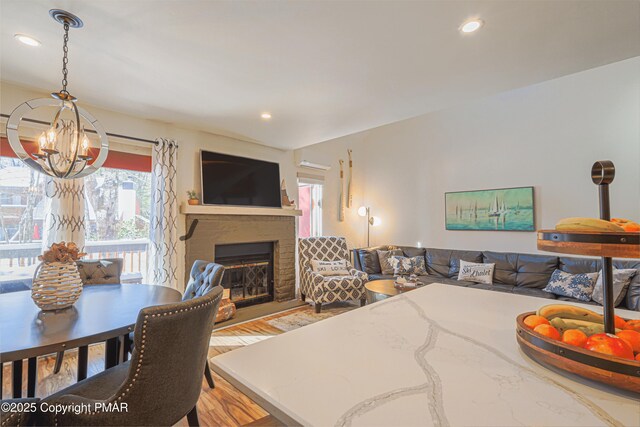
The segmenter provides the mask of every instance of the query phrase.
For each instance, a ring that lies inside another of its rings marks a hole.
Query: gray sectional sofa
[[[353,262],[355,268],[368,274],[369,280],[390,279],[395,276],[381,274],[377,250],[400,249],[407,257],[424,256],[428,275],[418,277],[421,282],[427,284],[436,282],[458,286],[471,287],[515,294],[534,296],[553,300],[578,301],[567,297],[558,297],[542,290],[547,284],[554,270],[558,269],[573,274],[599,271],[601,267],[601,259],[559,256],[540,254],[501,253],[503,252],[420,248],[388,245],[368,248],[353,249]],[[457,280],[461,259],[468,262],[487,263],[495,263],[493,285],[480,284]],[[625,296],[619,307],[640,312],[640,260],[613,260],[614,269],[631,268],[639,271],[634,276]]]

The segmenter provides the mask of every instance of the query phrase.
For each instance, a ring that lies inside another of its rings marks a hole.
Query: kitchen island
[[[549,426],[640,425],[640,401],[639,397],[564,373],[555,372],[539,365],[521,352],[515,338],[515,320],[518,315],[554,301],[513,294],[438,284],[423,287],[213,358],[211,363],[214,370],[287,425],[332,426],[372,426],[449,425],[500,426],[533,425]],[[640,313],[618,310],[620,317],[640,318]],[[588,306],[596,311],[602,307]]]

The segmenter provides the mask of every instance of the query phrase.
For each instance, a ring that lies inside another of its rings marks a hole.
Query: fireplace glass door
[[[266,302],[273,301],[273,287],[274,283],[273,262],[273,242],[258,242],[215,246],[215,261],[225,266],[225,270],[222,285],[225,289],[229,289],[230,299],[239,308]]]

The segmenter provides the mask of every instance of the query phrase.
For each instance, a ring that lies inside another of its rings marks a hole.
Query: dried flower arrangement
[[[54,262],[60,262],[65,263],[74,262],[88,254],[81,252],[77,245],[73,242],[66,243],[63,241],[61,242],[52,244],[49,250],[46,250],[43,254],[38,257],[39,260],[47,263]]]

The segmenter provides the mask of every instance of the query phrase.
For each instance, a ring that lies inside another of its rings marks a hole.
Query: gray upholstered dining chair
[[[83,285],[104,284],[116,284],[120,283],[123,266],[123,258],[107,258],[96,260],[80,260],[76,262]],[[53,373],[56,374],[60,372],[64,356],[64,351],[57,352]]]
[[[89,411],[75,414],[71,411],[66,413],[39,413],[37,422],[42,425],[75,426],[106,426],[139,425],[171,426],[187,415],[189,425],[199,425],[196,406],[201,391],[202,367],[207,360],[209,344],[215,317],[223,292],[222,286],[204,289],[201,295],[182,302],[144,308],[139,313],[134,332],[134,344],[131,360],[79,382],[43,400],[50,405],[88,405]],[[102,408],[117,404],[122,410],[124,403],[127,410],[120,412],[97,410],[99,403]]]
[[[35,415],[38,403],[40,399],[34,398],[23,398],[17,399],[0,400],[0,425],[3,427],[14,427],[29,426],[33,424],[33,416]]]
[[[222,280],[224,273],[224,266],[211,262],[197,259],[194,263],[190,272],[190,279],[183,295],[183,302],[200,296],[217,286],[221,285]],[[206,380],[210,388],[215,388],[215,384],[210,369],[208,359],[205,361],[204,372]],[[214,315],[214,319],[217,312],[217,306]]]

